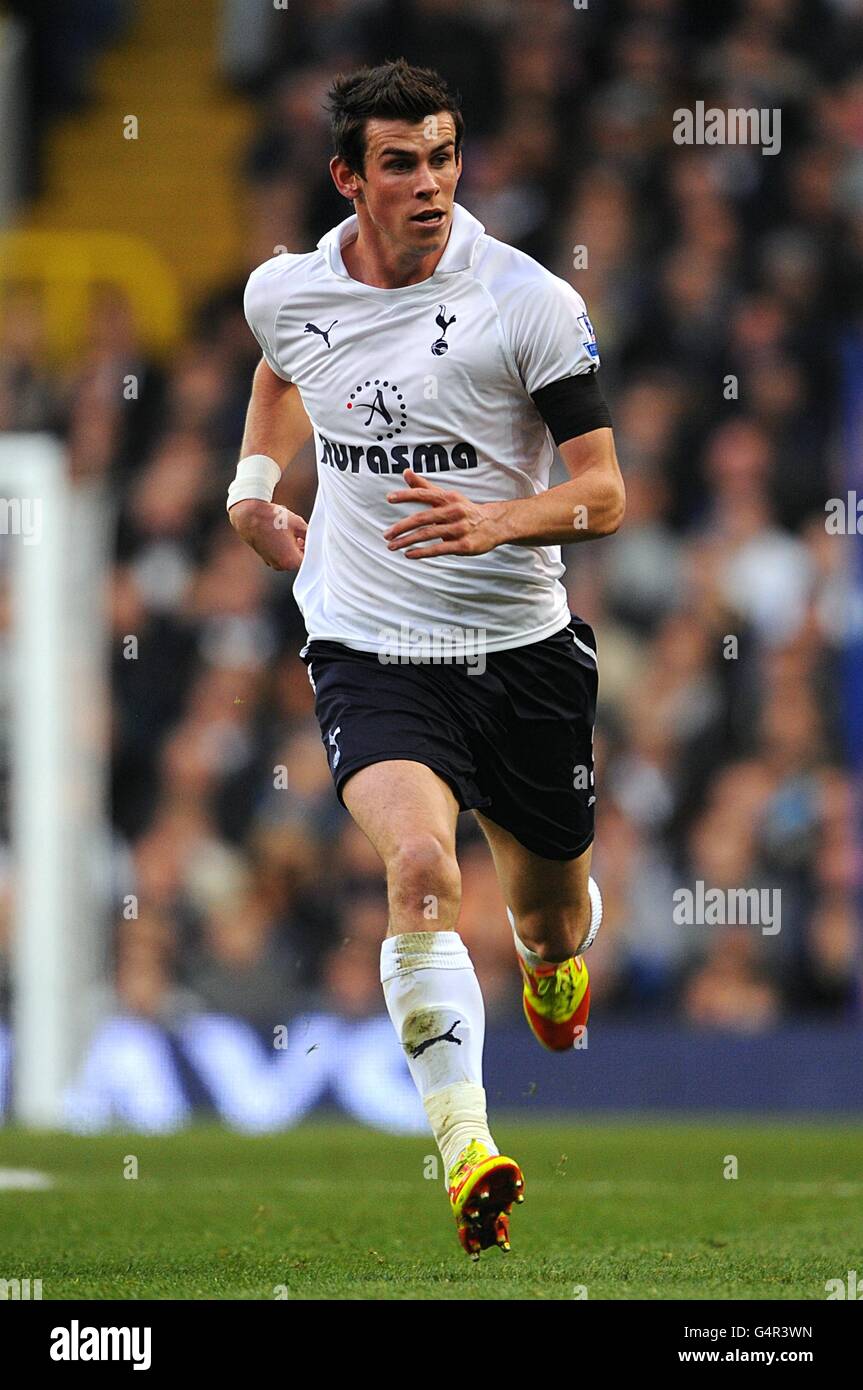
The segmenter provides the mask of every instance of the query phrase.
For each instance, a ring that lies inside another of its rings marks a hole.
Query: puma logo
[[[305,326],[304,333],[313,333],[322,337],[326,343],[328,350],[331,346],[329,339],[329,334],[333,328],[339,321],[335,319],[325,331],[309,321]]]
[[[416,1046],[409,1049],[412,1057],[416,1058],[437,1042],[446,1041],[461,1045],[462,1040],[452,1036],[454,1030],[462,1021],[457,1019],[446,1032],[442,1034],[424,1041]]]

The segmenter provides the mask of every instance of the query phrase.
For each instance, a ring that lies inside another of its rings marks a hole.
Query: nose
[[[425,198],[433,197],[439,190],[440,184],[431,166],[427,164],[420,167],[418,171],[418,178],[415,190],[415,195]]]

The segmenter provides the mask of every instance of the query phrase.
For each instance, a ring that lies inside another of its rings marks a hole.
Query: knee
[[[421,902],[431,896],[450,900],[460,895],[460,873],[454,851],[450,850],[431,833],[417,833],[405,838],[387,863],[387,877],[390,893],[400,899]]]
[[[544,960],[559,961],[577,953],[589,930],[590,918],[590,901],[586,898],[571,903],[546,905],[525,912],[517,918],[516,927],[521,941]]]

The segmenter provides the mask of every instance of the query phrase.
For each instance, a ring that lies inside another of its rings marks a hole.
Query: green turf
[[[572,1299],[583,1285],[590,1299],[825,1298],[824,1282],[860,1266],[858,1215],[863,1194],[863,1131],[850,1125],[758,1124],[731,1119],[708,1123],[497,1122],[496,1136],[525,1168],[527,1202],[512,1215],[513,1252],[489,1251],[473,1266],[458,1247],[442,1183],[423,1176],[431,1139],[395,1139],[335,1121],[309,1124],[277,1137],[251,1138],[203,1127],[167,1139],[124,1135],[81,1138],[0,1129],[0,1168],[34,1168],[55,1180],[48,1191],[0,1191],[0,1277],[42,1279],[44,1298],[272,1299],[283,1285],[290,1299]],[[738,1159],[738,1180],[723,1179],[725,1155]],[[122,1176],[127,1154],[138,1158],[138,1179]]]

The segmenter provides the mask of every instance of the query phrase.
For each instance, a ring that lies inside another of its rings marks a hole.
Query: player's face
[[[400,120],[369,119],[366,126],[365,178],[357,177],[359,196],[371,221],[383,237],[402,253],[424,256],[443,249],[449,235],[455,191],[461,171],[461,160],[455,156],[455,123],[450,113],[440,112],[416,124]]]

